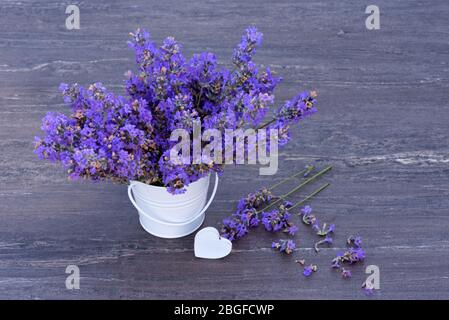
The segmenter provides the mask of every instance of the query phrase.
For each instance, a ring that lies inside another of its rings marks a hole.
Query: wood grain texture
[[[0,9],[0,299],[192,298],[365,299],[360,287],[365,278],[364,267],[370,264],[379,265],[381,272],[381,288],[372,299],[449,299],[449,293],[449,65],[449,3],[445,0],[421,1],[375,1],[381,11],[381,30],[368,32],[365,27],[365,5],[359,1],[307,1],[303,0],[255,1],[230,0],[224,1],[80,1],[81,29],[70,31],[65,28],[65,8],[69,3],[55,0],[19,1],[1,0]],[[237,199],[257,187],[277,181],[310,163],[320,166],[331,163],[335,169],[301,195],[328,180],[332,185],[312,203],[321,220],[336,223],[335,246],[315,254],[312,249],[316,237],[301,225],[295,255],[317,264],[320,270],[307,280],[292,257],[284,257],[271,251],[270,243],[278,237],[259,230],[235,244],[232,255],[221,261],[198,260],[193,257],[193,236],[172,240],[159,239],[146,234],[139,225],[136,212],[127,199],[125,186],[68,182],[60,168],[37,160],[33,153],[33,137],[38,134],[41,120],[46,111],[67,111],[57,89],[60,82],[77,82],[83,84],[99,81],[119,93],[123,93],[123,72],[134,67],[132,52],[127,49],[128,33],[140,26],[150,31],[154,39],[160,42],[165,36],[173,35],[184,44],[185,55],[207,50],[217,53],[220,62],[226,66],[243,29],[252,23],[265,33],[264,45],[258,52],[256,61],[272,68],[285,79],[276,93],[280,103],[301,89],[316,89],[319,93],[319,113],[295,130],[293,142],[282,150],[278,175],[271,177],[259,176],[255,166],[228,168],[221,181],[216,199],[208,211],[205,226],[215,226],[234,209]],[[353,267],[354,279],[345,281],[328,267],[331,259],[344,245],[345,237],[354,233],[363,236],[368,257],[364,265]],[[77,264],[81,271],[81,290],[65,290],[65,269],[68,264]]]

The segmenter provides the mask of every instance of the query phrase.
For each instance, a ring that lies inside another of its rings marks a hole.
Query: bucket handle
[[[210,197],[208,201],[201,211],[192,218],[185,222],[181,223],[176,223],[166,222],[164,221],[165,224],[170,225],[176,225],[178,226],[183,224],[187,224],[196,219],[204,213],[208,208],[211,204],[216,194],[219,179],[217,173],[215,173],[215,182],[213,190]],[[132,188],[136,185],[131,183],[128,187],[128,196],[131,202],[136,209],[147,217],[153,220],[160,221],[150,216],[141,209],[135,201],[132,192]]]

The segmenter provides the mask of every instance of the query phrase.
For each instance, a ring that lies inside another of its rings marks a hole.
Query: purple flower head
[[[323,244],[329,244],[329,245],[333,243],[333,239],[329,236],[326,236],[325,238],[315,243],[314,248],[316,252],[319,252],[319,246]]]
[[[304,266],[303,273],[303,274],[305,277],[309,277],[312,273],[317,271],[317,267],[318,266],[310,264],[312,265]]]
[[[284,252],[288,254],[291,254],[295,248],[295,242],[294,244],[293,240],[286,240],[288,241],[283,241],[280,250],[282,252]]]
[[[259,32],[255,27],[249,27],[246,31],[242,37],[239,45],[234,51],[234,55],[233,60],[236,65],[243,68],[247,64],[251,65],[252,60],[252,56],[255,52],[256,48],[262,44],[263,34]]]
[[[257,208],[264,204],[268,202],[272,199],[272,196],[271,191],[266,188],[262,188],[254,193],[250,193],[244,198],[240,199],[238,205],[237,209],[239,210],[243,210],[251,208]]]
[[[306,216],[310,214],[311,214],[312,210],[312,207],[308,205],[304,206],[301,210],[301,214],[305,216]]]
[[[267,212],[261,212],[262,218],[262,223],[264,226],[266,231],[277,232],[277,231],[286,230],[293,226],[290,221],[290,214],[287,209],[287,208],[291,206],[289,203],[284,203],[286,204],[280,206],[280,209]],[[297,231],[293,228],[293,233]]]
[[[334,224],[330,224],[329,226],[325,223],[320,227],[317,219],[316,218],[315,222],[312,227],[316,231],[317,235],[322,236],[326,236],[329,234],[334,232],[335,228]]]
[[[296,246],[293,240],[280,240],[277,242],[273,242],[272,244],[272,248],[279,251],[284,253],[288,255],[292,254]]]
[[[332,261],[332,268],[336,268],[336,269],[340,268],[342,264],[346,263],[347,264],[355,264],[364,261],[366,255],[364,250],[359,246],[355,245],[355,241],[359,245],[361,245],[361,241],[360,237],[353,237],[351,236],[348,240],[348,244],[356,246],[349,247],[345,252],[339,252],[336,257]]]
[[[319,227],[318,226],[318,222],[316,218],[312,213],[312,207],[308,205],[304,207],[303,207],[300,212],[300,215],[302,215],[302,220],[304,224],[308,225],[312,225],[312,226],[316,231]]]
[[[262,188],[254,193],[250,193],[245,197],[240,199],[237,205],[237,208],[231,218],[226,218],[223,220],[222,235],[232,241],[236,240],[244,236],[248,233],[248,229],[256,227],[260,224],[259,214],[256,208],[269,202],[272,198],[272,193],[266,188]]]
[[[361,261],[363,261],[365,257],[365,253],[363,249],[361,248],[350,248],[347,252],[346,254],[348,258],[347,258],[348,260],[351,264],[354,263]]]
[[[222,225],[221,232],[221,236],[231,241],[237,240],[247,234],[248,230],[245,224],[244,224],[240,221],[234,218],[227,218],[223,220]]]
[[[288,227],[285,229],[285,233],[286,232],[290,235],[292,236],[296,234],[298,230],[298,227],[294,225],[292,225]]]
[[[329,236],[326,236],[324,240],[324,242],[328,244],[332,244],[333,243],[333,239]]]

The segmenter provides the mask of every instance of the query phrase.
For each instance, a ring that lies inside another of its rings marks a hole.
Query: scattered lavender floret
[[[292,225],[288,227],[283,231],[285,232],[292,236],[296,234],[298,230],[298,227],[294,225]]]
[[[333,243],[333,239],[329,236],[327,235],[325,238],[315,243],[314,248],[316,252],[319,252],[319,245],[326,244],[331,244]]]
[[[317,218],[315,222],[312,227],[316,232],[318,236],[325,236],[329,234],[330,233],[334,233],[335,229],[335,225],[334,224],[330,224],[328,227],[327,223],[323,223],[322,227],[319,226],[318,222]]]
[[[280,239],[282,240],[278,240],[278,242],[273,242],[272,244],[272,248],[281,252],[283,252],[289,255],[292,254],[296,246],[293,240],[284,240]]]
[[[360,236],[350,236],[347,240],[348,245],[354,245],[356,247],[361,247],[362,243],[362,240]]]
[[[304,206],[300,211],[300,215],[302,216],[302,220],[304,224],[308,225],[312,225],[315,224],[316,220],[316,218],[312,213],[312,207],[308,205],[306,206]]]
[[[332,264],[334,266],[340,266],[342,262],[343,263],[347,263],[352,264],[363,261],[365,258],[365,251],[361,248],[356,248],[352,247],[343,253],[338,255],[333,259]]]
[[[352,272],[350,270],[343,268],[342,269],[341,274],[343,278],[351,278],[352,276]]]
[[[350,265],[361,262],[365,259],[365,251],[360,247],[362,242],[361,237],[352,236],[348,238],[347,244],[351,246],[344,252],[339,252],[336,257],[332,260],[331,267],[335,269],[341,269],[341,274],[343,278],[350,278],[352,275],[351,271],[343,267],[343,264],[348,264]],[[372,288],[365,289],[366,285],[365,283],[363,286],[367,294],[372,294]]]
[[[303,274],[305,277],[309,277],[312,273],[317,271],[317,267],[318,266],[311,264],[307,266],[305,266],[304,265]]]

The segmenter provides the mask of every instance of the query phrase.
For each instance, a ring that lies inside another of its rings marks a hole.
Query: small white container
[[[156,236],[164,238],[176,238],[185,236],[192,233],[200,227],[204,220],[206,211],[215,196],[218,185],[218,175],[215,176],[215,184],[210,198],[206,205],[207,196],[210,180],[210,175],[188,185],[185,193],[176,195],[169,193],[165,187],[161,187],[149,185],[136,181],[130,181],[128,188],[128,195],[130,200],[138,211],[141,225],[148,232]]]

